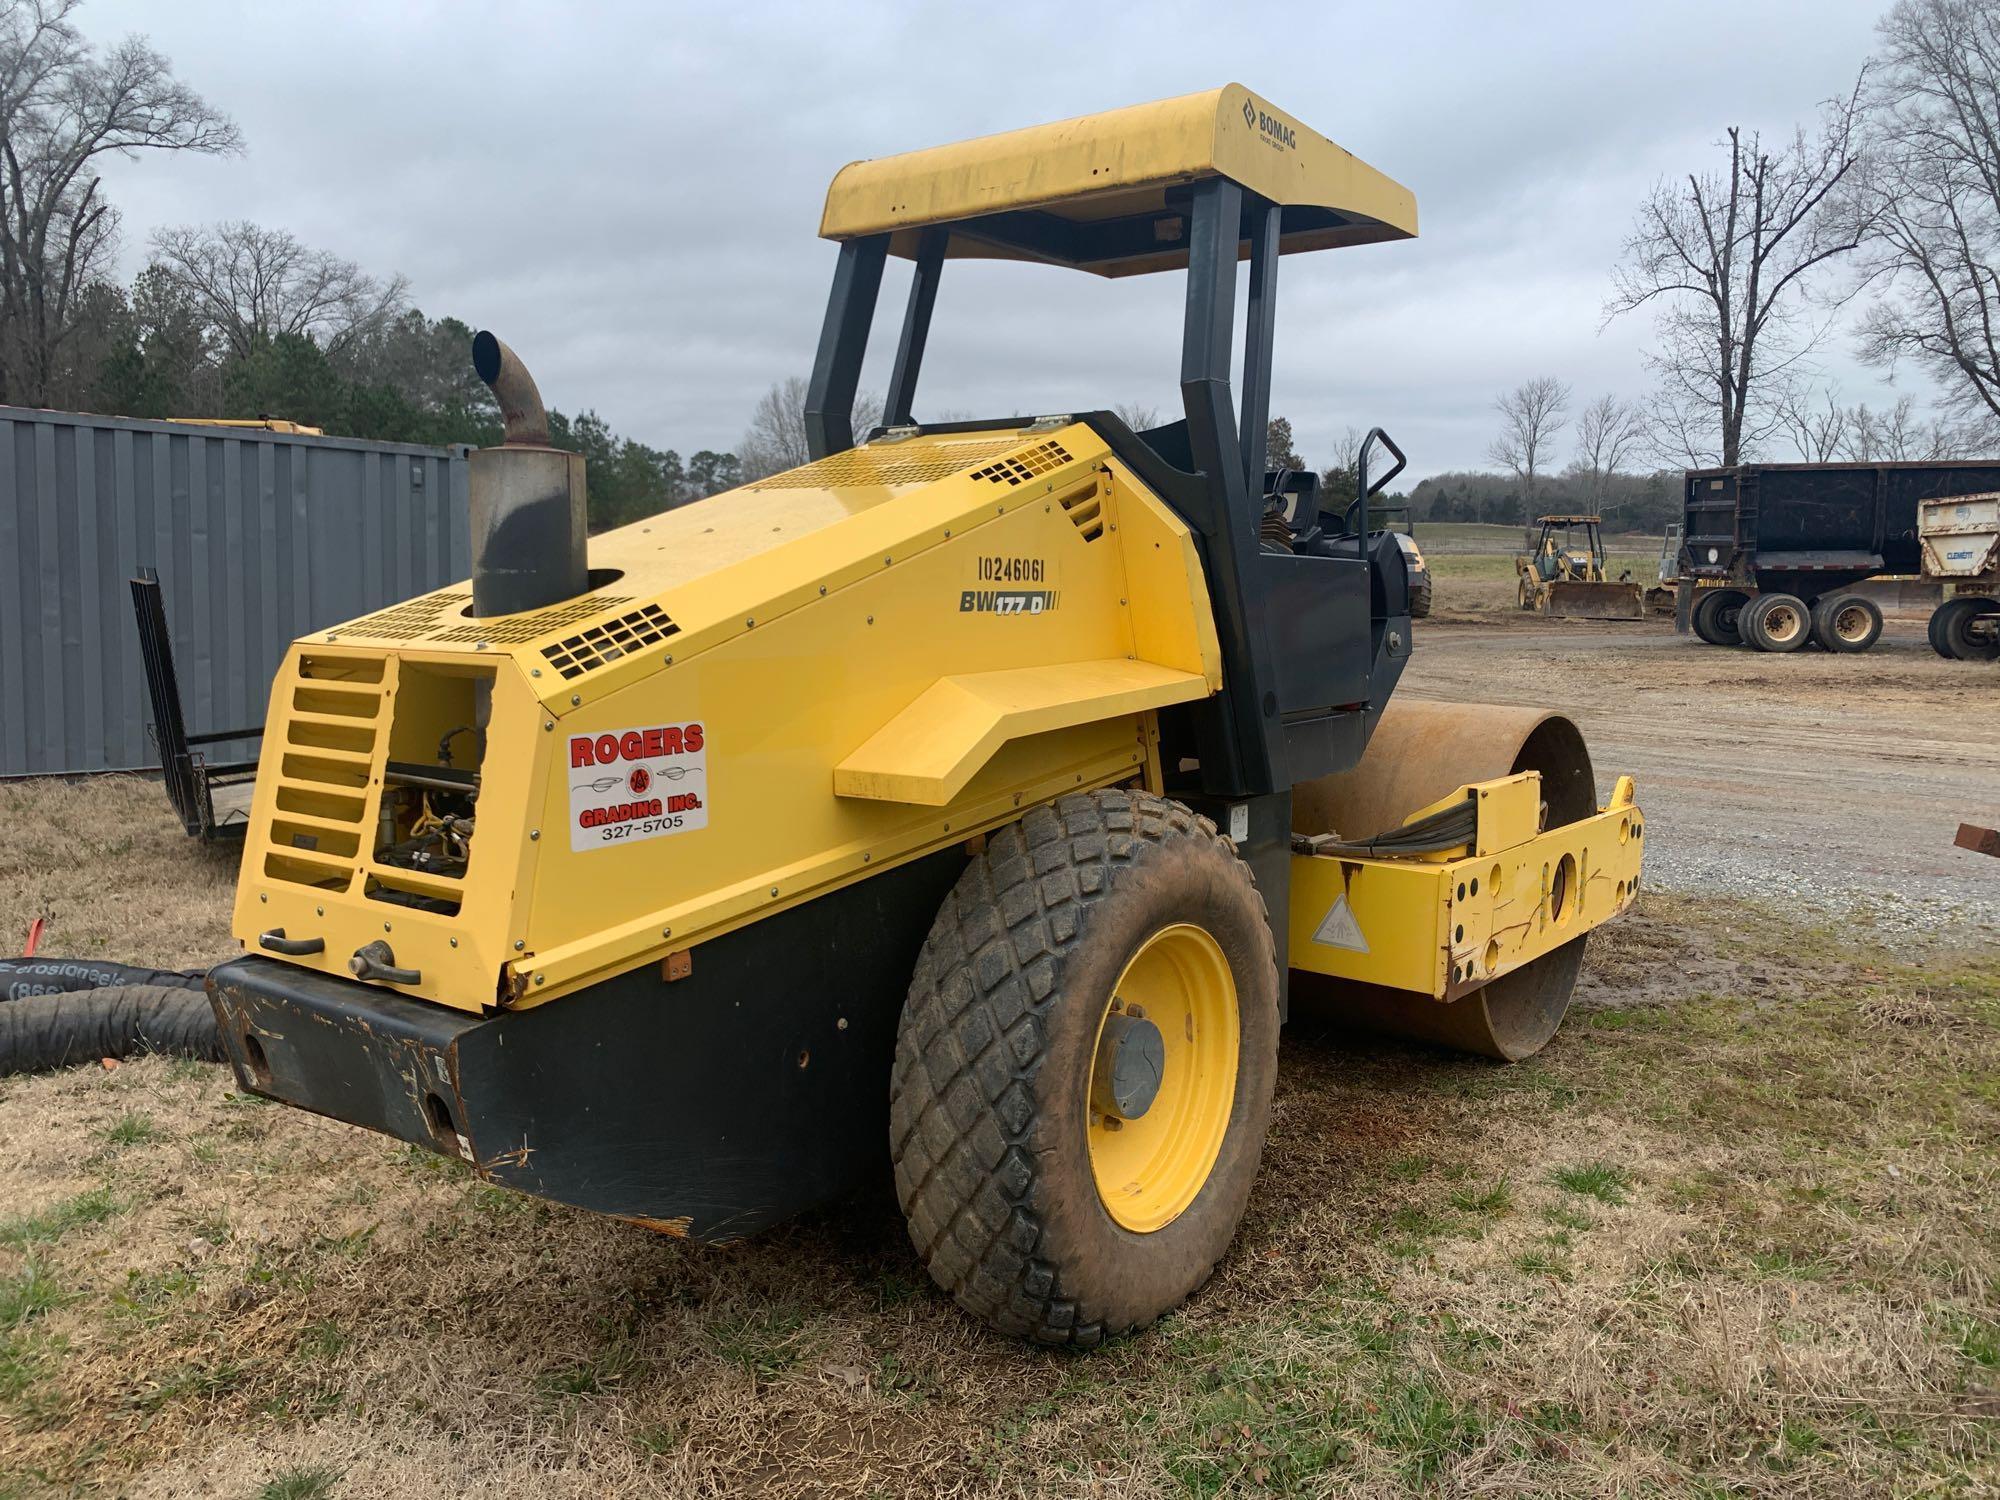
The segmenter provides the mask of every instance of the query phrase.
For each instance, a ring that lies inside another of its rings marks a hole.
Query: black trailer
[[[1717,645],[1745,644],[1766,651],[1791,651],[1813,640],[1829,651],[1865,651],[1881,635],[1880,607],[1850,589],[1863,579],[1883,574],[1919,575],[1923,568],[1917,517],[1921,500],[2000,491],[2000,461],[1975,460],[1912,463],[1747,464],[1685,473],[1684,528],[1676,602],[1676,629]]]

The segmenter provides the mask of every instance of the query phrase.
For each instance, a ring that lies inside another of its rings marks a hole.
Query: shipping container
[[[303,634],[432,590],[469,573],[465,448],[382,443],[238,426],[215,426],[0,407],[0,777],[157,766],[129,582],[140,567],[157,568],[190,732],[261,724],[272,679],[289,643]],[[217,755],[254,754],[254,745],[216,746]]]

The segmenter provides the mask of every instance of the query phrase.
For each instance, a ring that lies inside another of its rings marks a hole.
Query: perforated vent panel
[[[1016,486],[1075,461],[1059,442],[1050,441],[1012,454],[973,473],[973,479]]]
[[[345,633],[392,641],[410,640],[426,636],[446,618],[457,614],[471,599],[469,591],[456,590],[419,597],[350,623],[345,628]]]
[[[440,643],[473,643],[484,641],[495,644],[522,644],[630,602],[629,596],[589,595],[520,616],[473,621],[430,635],[427,639]]]
[[[650,604],[619,618],[590,627],[557,643],[543,648],[543,655],[564,679],[574,678],[643,647],[664,640],[678,631],[678,627],[658,606]]]
[[[795,488],[836,488],[848,486],[901,486],[927,483],[954,475],[979,462],[1018,445],[1018,436],[940,443],[906,450],[895,446],[856,448],[756,482],[747,488],[757,490]]]

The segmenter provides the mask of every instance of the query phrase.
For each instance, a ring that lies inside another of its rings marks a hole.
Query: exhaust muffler
[[[586,466],[583,456],[551,447],[547,412],[533,379],[515,354],[491,332],[481,331],[472,342],[474,367],[500,403],[504,429],[502,446],[475,450],[470,456],[468,477],[472,563],[472,614],[476,617],[508,615],[541,608],[584,593],[589,587],[587,555]]]

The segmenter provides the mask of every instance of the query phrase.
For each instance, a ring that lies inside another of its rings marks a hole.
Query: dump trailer
[[[1608,579],[1599,515],[1547,515],[1536,518],[1541,529],[1530,551],[1516,556],[1517,602],[1521,609],[1555,618],[1640,619],[1645,613],[1644,587],[1628,578],[1615,581]]]
[[[1938,583],[1943,598],[1929,620],[1928,637],[1934,650],[1949,659],[1988,661],[2000,659],[2000,492],[1921,501],[1918,518],[1923,577]]]
[[[2000,491],[2000,461],[1941,461],[1937,462],[1750,465],[1688,471],[1684,477],[1684,532],[1675,605],[1676,630],[1715,645],[1746,645],[1763,651],[1790,652],[1811,643],[1833,652],[1865,651],[1879,639],[1883,624],[1880,606],[1853,585],[1880,575],[1918,576],[1924,571],[1918,513],[1923,501]]]
[[[697,1241],[733,1241],[890,1170],[915,1246],[940,1287],[1000,1331],[1082,1347],[1150,1322],[1201,1285],[1234,1236],[1270,1123],[1280,1024],[1296,1005],[1505,1059],[1546,1044],[1567,1007],[1588,932],[1633,901],[1646,825],[1625,777],[1602,806],[1581,735],[1560,713],[1395,699],[1413,644],[1403,549],[1369,514],[1387,435],[1371,433],[1352,496],[1274,481],[1263,466],[1280,256],[1414,236],[1413,195],[1263,100],[1237,86],[843,168],[828,191],[820,232],[840,247],[804,412],[810,463],[585,541],[583,460],[551,448],[541,397],[518,358],[488,333],[472,353],[503,408],[507,441],[471,460],[472,579],[297,642],[274,688],[233,921],[247,954],[213,971],[211,997],[242,1087],[462,1159],[486,1179]],[[917,384],[946,266],[980,257],[1107,275],[1184,275],[1179,420],[1139,433],[1105,410],[926,424]],[[889,257],[913,267],[880,426],[858,443],[849,418]],[[1240,388],[1233,342],[1239,260],[1249,261]]]

